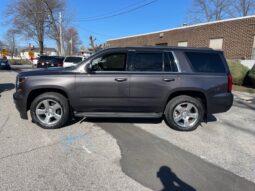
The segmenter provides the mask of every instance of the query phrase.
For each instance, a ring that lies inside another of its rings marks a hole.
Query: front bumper
[[[27,105],[26,100],[24,95],[19,92],[15,92],[13,95],[14,102],[18,111],[19,111],[20,115],[21,118],[24,119],[28,119],[27,110]]]

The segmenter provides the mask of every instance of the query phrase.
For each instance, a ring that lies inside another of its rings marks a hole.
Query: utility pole
[[[90,43],[91,48],[92,46],[93,51],[96,51],[96,47],[95,43],[96,39],[92,37],[94,36],[90,35],[89,39]]]
[[[60,40],[59,38],[60,42],[60,55],[63,56],[64,55],[63,46],[63,36],[62,21],[62,14],[63,13],[59,12],[59,28],[60,26],[59,31],[59,36]]]
[[[70,42],[71,48],[71,55],[73,55],[73,36],[71,32],[71,38]]]

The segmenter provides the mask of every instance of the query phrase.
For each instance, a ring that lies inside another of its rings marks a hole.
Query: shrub
[[[31,61],[27,59],[11,59],[9,60],[12,65],[31,65]]]
[[[255,64],[249,72],[247,76],[247,85],[252,86],[250,87],[255,88]]]
[[[246,66],[243,65],[238,61],[229,60],[228,63],[230,70],[231,73],[233,78],[233,84],[239,85],[243,85],[244,83],[244,81],[246,77],[249,70]]]

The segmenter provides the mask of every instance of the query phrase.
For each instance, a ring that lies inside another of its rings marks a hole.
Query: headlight
[[[25,83],[25,82],[27,78],[28,77],[21,77],[17,76],[16,83],[16,89],[18,89],[19,88],[21,84]]]

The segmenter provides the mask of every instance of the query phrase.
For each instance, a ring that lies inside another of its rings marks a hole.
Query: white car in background
[[[39,57],[35,57],[37,58],[33,58],[32,62],[32,66],[33,68],[36,67],[39,59]]]
[[[68,56],[66,57],[65,58],[63,62],[63,67],[68,67],[76,65],[85,59],[84,58],[83,56]]]

